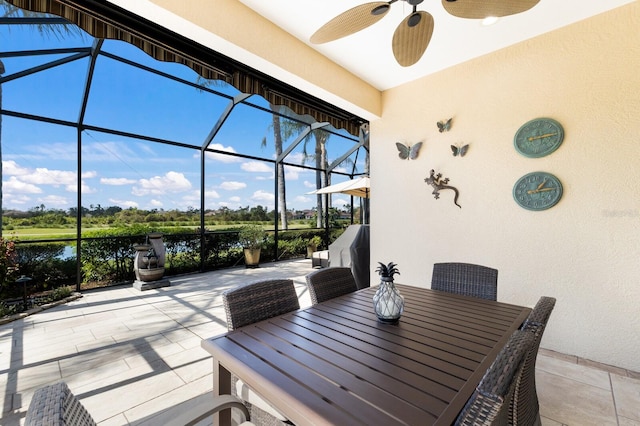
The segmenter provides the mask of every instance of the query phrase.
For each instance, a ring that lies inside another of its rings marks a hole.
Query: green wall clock
[[[549,118],[536,118],[526,123],[519,128],[514,137],[514,145],[516,150],[521,154],[530,158],[537,158],[545,156],[553,152],[559,147],[563,140],[564,134],[563,128],[559,122]]]
[[[562,196],[563,190],[562,185],[558,178],[549,173],[543,172],[533,172],[523,176],[517,180],[513,188],[513,196],[515,201],[523,208],[534,211],[539,211],[549,209],[559,202]]]

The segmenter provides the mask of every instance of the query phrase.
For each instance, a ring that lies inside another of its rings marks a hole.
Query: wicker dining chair
[[[346,294],[353,292],[357,290],[357,285],[350,268],[346,267],[329,267],[314,271],[306,275],[306,282],[308,287],[312,305]]]
[[[537,426],[541,425],[539,407],[539,403],[537,395],[535,377],[535,366],[541,340],[550,316],[556,302],[555,298],[543,296],[539,300],[534,308],[524,323],[521,329],[534,335],[534,342],[532,346],[525,356],[522,369],[516,380],[516,386],[513,398],[510,405],[510,424],[529,426],[533,425]]]
[[[472,426],[507,425],[509,420],[509,406],[515,390],[515,380],[523,364],[523,360],[533,343],[534,338],[531,333],[517,329],[511,336],[494,361],[488,369],[474,392],[457,418],[455,424],[457,426]]]
[[[497,301],[497,286],[498,270],[485,266],[466,263],[452,263],[435,263],[433,268],[431,288],[435,290],[445,291],[451,293]]]
[[[96,422],[64,381],[38,388],[34,394],[26,414],[25,426],[95,426]],[[253,426],[253,423],[249,422],[249,411],[240,398],[230,395],[221,395],[210,401],[213,405],[207,404],[206,411],[192,418],[193,412],[184,413],[187,420],[179,419],[163,420],[163,426],[193,425],[223,409],[230,408],[238,408],[247,420],[239,426]]]
[[[230,331],[264,320],[299,309],[299,301],[292,279],[273,279],[250,283],[225,291],[222,296],[227,319],[227,326]],[[288,423],[287,419],[259,395],[240,380],[232,374],[232,394],[240,396],[247,404],[253,422],[262,425],[283,425]]]

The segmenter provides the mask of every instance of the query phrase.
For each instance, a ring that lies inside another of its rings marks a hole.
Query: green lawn
[[[76,228],[33,228],[21,228],[3,231],[3,237],[9,239],[28,240],[66,238],[76,238]],[[239,228],[243,225],[240,223],[226,224],[207,225],[206,228],[213,231],[234,228]],[[304,221],[294,221],[288,225],[290,230],[301,229],[309,229],[308,223]],[[84,232],[108,229],[108,227],[100,226],[94,227],[82,227]],[[200,226],[192,225],[186,226],[176,227],[176,229],[196,229]],[[262,225],[266,229],[270,229],[273,227],[268,225]]]

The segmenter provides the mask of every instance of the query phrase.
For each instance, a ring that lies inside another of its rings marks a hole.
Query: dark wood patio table
[[[398,324],[392,325],[379,323],[373,310],[372,299],[377,287],[368,288],[306,308],[208,339],[203,340],[202,347],[214,357],[214,394],[230,393],[230,372],[234,373],[296,425],[353,425],[357,424],[376,425],[451,425],[484,374],[513,331],[521,325],[531,310],[525,307],[462,296],[412,286],[396,285],[405,299],[405,310]],[[230,410],[225,410],[218,419],[222,425],[230,422]]]

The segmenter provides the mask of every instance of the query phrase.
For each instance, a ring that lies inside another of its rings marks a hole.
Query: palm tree
[[[325,171],[328,169],[328,157],[326,147],[326,143],[329,138],[329,133],[320,130],[316,130],[312,132],[315,142],[315,152],[314,156],[316,165],[316,188],[321,188],[330,184],[329,178]],[[317,198],[317,209],[316,228],[323,228],[323,220],[324,212],[328,211],[328,200],[330,196],[324,197],[318,193]],[[306,139],[305,141],[305,152],[306,150]],[[327,204],[323,203],[327,199]]]
[[[283,151],[283,141],[289,139],[295,134],[299,133],[306,125],[302,123],[292,120],[281,120],[281,115],[285,107],[272,104],[269,105],[273,112],[272,117],[272,123],[271,127],[273,131],[276,158],[280,158]],[[286,196],[286,187],[284,167],[283,163],[277,162],[278,195],[278,207],[280,214],[281,225],[283,230],[287,230],[288,226]],[[265,136],[262,141],[262,147],[266,146],[267,140]]]
[[[281,226],[283,230],[287,230],[288,228],[286,200],[286,188],[284,166],[280,161],[276,165],[278,184],[278,206],[280,213]],[[283,148],[282,128],[279,114],[272,114],[272,123],[274,135],[274,141],[276,158],[280,158]],[[274,105],[271,105],[272,110],[273,109],[278,107]],[[262,146],[267,142],[263,139]]]

